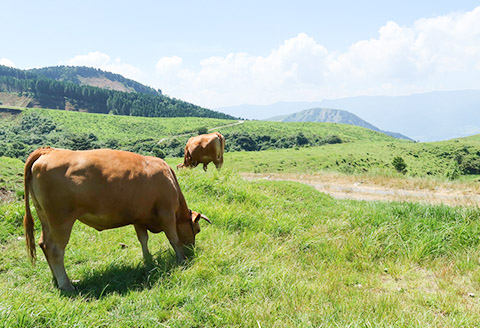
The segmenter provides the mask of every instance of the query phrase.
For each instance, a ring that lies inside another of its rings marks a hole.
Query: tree
[[[393,167],[397,170],[396,171],[401,173],[404,174],[407,172],[406,166],[407,168],[407,166],[403,158],[399,156],[397,156],[393,159],[392,163]]]
[[[89,134],[84,133],[82,134],[73,134],[69,135],[65,141],[67,148],[71,149],[72,150],[86,150],[99,148],[98,144],[97,143],[98,139],[93,133],[89,133]]]
[[[198,130],[198,134],[207,134],[208,132],[208,128],[206,127],[200,127]]]

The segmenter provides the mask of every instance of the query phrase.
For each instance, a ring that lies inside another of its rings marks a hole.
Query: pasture
[[[249,121],[231,126],[238,121],[198,118],[156,118],[132,117],[41,109],[23,110],[21,115],[0,115],[0,155],[25,159],[28,154],[39,146],[49,146],[73,149],[108,148],[128,150],[147,155],[164,156],[171,163],[169,158],[183,155],[183,147],[189,136],[197,134],[198,130],[226,126],[217,130],[226,136],[226,146],[230,159],[225,165],[242,172],[257,172],[315,173],[322,170],[353,174],[396,175],[392,162],[395,157],[400,157],[406,162],[406,176],[456,180],[474,180],[480,173],[480,140],[478,136],[431,143],[416,143],[397,139],[363,128],[340,124],[316,123],[292,123]],[[246,152],[238,150],[253,150]]]
[[[419,205],[414,203],[392,203],[337,200],[299,183],[271,181],[245,181],[233,170],[228,168],[219,172],[213,169],[206,173],[200,169],[179,171],[178,177],[189,206],[204,213],[212,219],[213,225],[203,224],[198,237],[194,256],[185,266],[176,266],[174,254],[164,234],[151,235],[149,244],[154,257],[154,264],[144,264],[133,226],[100,232],[76,222],[66,253],[66,267],[71,278],[77,280],[78,293],[62,293],[53,286],[48,266],[40,250],[37,265],[32,267],[27,257],[21,224],[24,210],[19,199],[3,203],[0,209],[1,221],[9,224],[9,230],[2,233],[2,259],[0,266],[0,321],[3,327],[50,327],[54,326],[99,327],[186,327],[317,327],[321,326],[380,327],[443,327],[475,326],[480,324],[479,210],[475,208]],[[38,242],[39,222],[37,218],[36,225]]]
[[[150,234],[149,246],[154,258],[153,263],[144,264],[140,246],[132,226],[100,232],[77,222],[66,250],[65,261],[67,271],[79,291],[65,294],[54,287],[47,263],[39,247],[37,266],[30,265],[23,236],[23,164],[20,159],[0,157],[0,327],[439,327],[480,326],[480,226],[478,206],[425,205],[409,202],[372,202],[335,199],[306,185],[295,182],[243,179],[241,173],[310,174],[331,173],[363,179],[386,180],[435,188],[440,184],[478,188],[477,156],[480,152],[479,136],[436,143],[417,143],[398,140],[360,128],[333,124],[295,124],[252,121],[218,130],[227,135],[281,138],[296,135],[301,131],[306,138],[338,136],[342,143],[245,152],[227,152],[223,169],[218,172],[211,163],[206,173],[200,168],[176,171],[179,182],[190,208],[202,212],[212,220],[212,226],[202,222],[193,256],[185,265],[177,266],[174,253],[164,234]],[[143,138],[155,139],[235,122],[209,119],[162,119],[48,111],[41,113],[57,128],[43,135],[51,143],[61,133],[94,133],[102,143],[115,138],[126,143]],[[11,131],[14,142],[28,141],[36,133],[20,128],[21,116],[6,116],[0,120],[0,126]],[[392,159],[398,156],[405,160],[407,171],[399,174],[392,165]],[[182,161],[177,157],[169,157],[165,160],[173,167]],[[37,243],[40,235],[40,223],[34,212]],[[84,127],[83,118],[91,120]]]

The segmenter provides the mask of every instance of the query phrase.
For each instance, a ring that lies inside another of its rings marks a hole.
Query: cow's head
[[[185,246],[194,246],[195,242],[195,237],[200,231],[200,226],[199,222],[201,218],[211,224],[211,221],[204,215],[195,211],[189,210],[189,215],[188,220],[184,220],[181,222],[177,223],[177,233],[179,237],[181,243]]]

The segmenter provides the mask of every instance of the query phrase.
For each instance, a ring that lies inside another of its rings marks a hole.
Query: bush
[[[68,149],[75,150],[82,150],[97,149],[101,147],[98,143],[98,138],[92,133],[88,134],[84,133],[82,134],[68,134],[66,140],[64,141],[65,145]]]
[[[393,159],[392,164],[396,171],[404,174],[407,172],[406,166],[407,167],[406,163],[405,163],[403,158],[399,156],[397,156]]]
[[[208,132],[208,128],[206,127],[200,127],[198,130],[198,134],[207,134]]]
[[[480,158],[477,156],[467,156],[463,157],[459,165],[460,170],[465,174],[480,174]]]

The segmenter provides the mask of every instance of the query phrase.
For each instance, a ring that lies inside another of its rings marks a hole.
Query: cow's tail
[[[36,253],[34,231],[34,222],[29,203],[30,186],[32,178],[32,167],[34,163],[38,158],[51,150],[50,146],[44,148],[40,148],[31,153],[27,159],[25,163],[24,176],[24,188],[25,210],[25,214],[23,222],[27,248],[28,253],[33,264],[35,263],[36,257]]]
[[[216,132],[217,135],[220,141],[221,147],[221,151],[219,160],[220,159],[222,159],[222,163],[223,161],[223,156],[225,148],[225,137],[221,134],[218,132]]]

